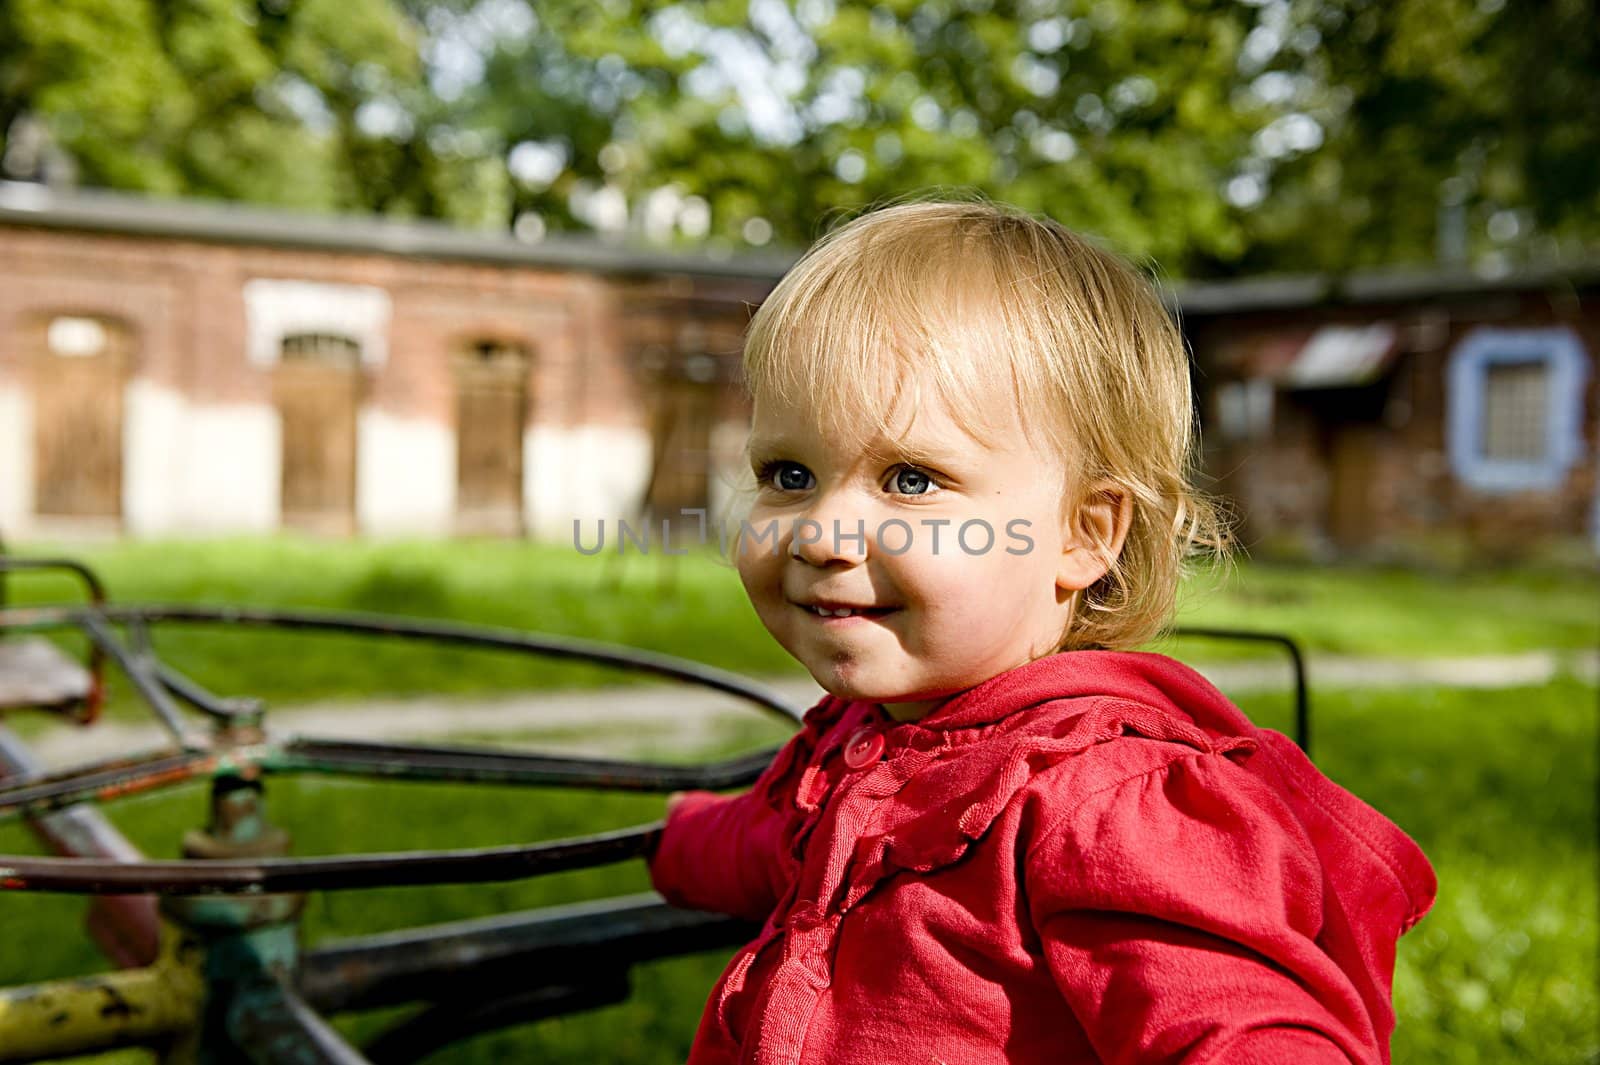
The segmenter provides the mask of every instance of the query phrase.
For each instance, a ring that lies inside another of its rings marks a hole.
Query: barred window
[[[1590,361],[1577,334],[1564,327],[1513,330],[1482,327],[1471,331],[1453,350],[1447,373],[1448,418],[1447,427],[1448,450],[1453,471],[1462,482],[1475,490],[1497,494],[1557,488],[1583,453],[1583,399]]]
[[[359,342],[347,336],[329,333],[299,333],[283,336],[281,343],[281,354],[284,361],[318,362],[352,366],[359,364],[361,351]]]
[[[1483,402],[1482,455],[1486,460],[1537,461],[1544,459],[1548,446],[1547,429],[1550,367],[1547,361],[1492,363],[1486,368]]]

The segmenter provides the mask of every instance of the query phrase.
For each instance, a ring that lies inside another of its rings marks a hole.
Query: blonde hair
[[[1132,522],[1120,553],[1098,544],[1109,570],[1083,594],[1058,649],[1135,647],[1159,635],[1170,618],[1185,559],[1200,549],[1222,557],[1227,549],[1220,510],[1191,485],[1197,431],[1192,414],[1188,356],[1179,331],[1153,287],[1126,262],[1051,220],[989,201],[907,201],[865,213],[821,238],[783,279],[752,318],[743,351],[746,385],[762,401],[814,412],[819,430],[867,445],[877,436],[893,437],[891,396],[908,395],[913,415],[926,382],[979,440],[996,423],[982,403],[997,387],[1014,396],[1023,421],[1078,474],[1063,490],[1063,517],[1082,505],[1088,486],[1106,479],[1123,487],[1132,500]]]

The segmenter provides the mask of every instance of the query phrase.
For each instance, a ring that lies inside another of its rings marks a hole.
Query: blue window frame
[[[1582,416],[1588,365],[1582,342],[1569,328],[1555,327],[1520,330],[1480,328],[1471,331],[1458,343],[1449,360],[1447,443],[1452,470],[1464,484],[1488,494],[1557,488],[1583,452]]]

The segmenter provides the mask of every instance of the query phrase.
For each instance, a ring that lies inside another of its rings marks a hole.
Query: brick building
[[[1600,262],[1560,269],[1522,270],[1487,276],[1466,271],[1376,272],[1342,278],[1284,278],[1189,286],[1180,293],[1185,331],[1195,352],[1207,467],[1243,517],[1245,541],[1329,553],[1416,557],[1467,552],[1511,555],[1544,541],[1587,541],[1600,548]]]
[[[519,532],[567,539],[573,524],[718,504],[737,467],[748,415],[736,378],[744,323],[793,257],[654,254],[593,241],[551,239],[533,244],[430,224],[343,219],[0,184],[0,533],[31,536],[88,526],[144,535],[293,528],[380,533]],[[1193,352],[1207,466],[1242,513],[1245,541],[1355,552],[1436,547],[1443,538],[1496,549],[1547,538],[1600,540],[1600,263],[1488,277],[1466,272],[1387,273],[1187,285],[1175,295]]]
[[[741,330],[788,260],[645,254],[595,242],[521,242],[428,224],[339,219],[0,184],[0,529],[16,536],[100,527],[139,535],[298,528],[379,533],[521,532],[570,537],[573,518],[614,518],[717,502],[748,418],[734,383]]]

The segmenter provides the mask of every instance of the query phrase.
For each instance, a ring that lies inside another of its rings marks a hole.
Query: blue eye
[[[891,480],[891,490],[904,495],[925,495],[937,490],[937,487],[928,473],[914,467],[902,467],[896,471]]]
[[[810,471],[802,465],[788,461],[776,461],[765,465],[759,472],[758,481],[782,491],[802,491],[811,487],[813,483]]]

